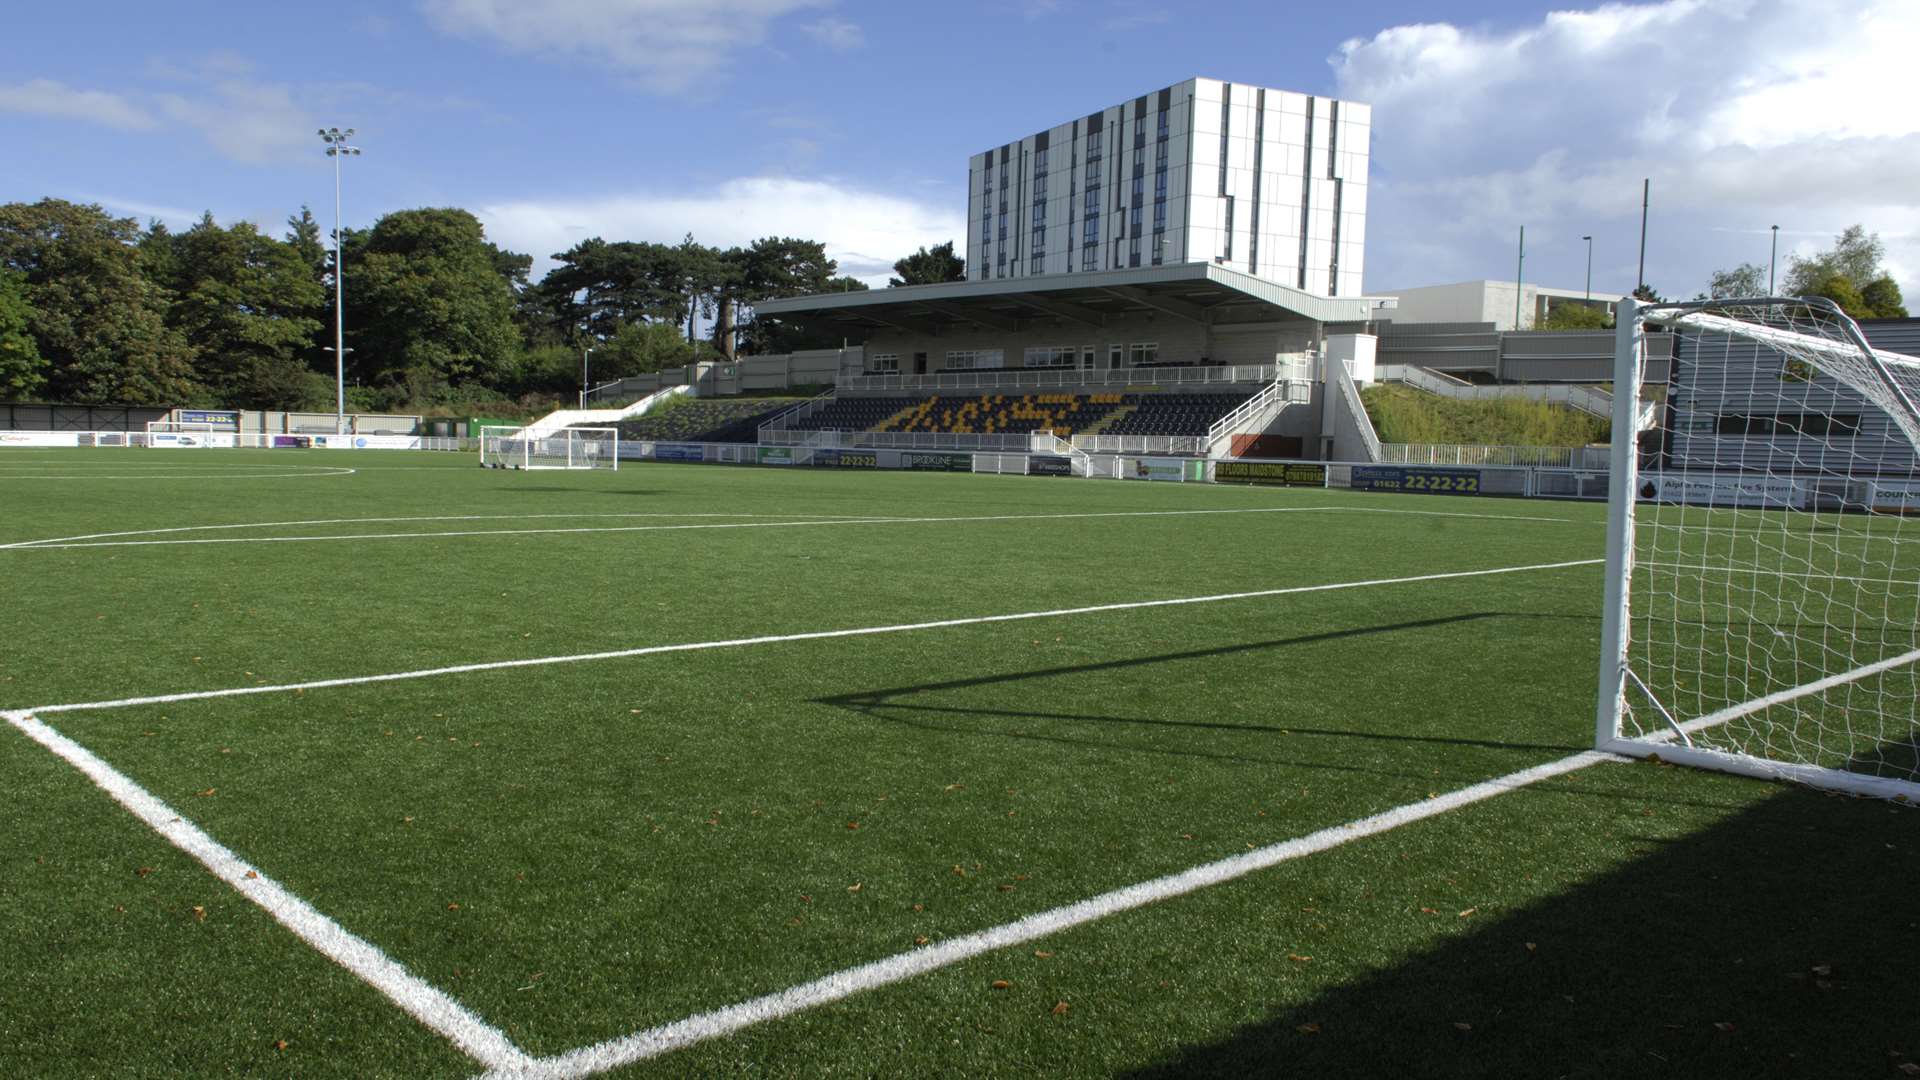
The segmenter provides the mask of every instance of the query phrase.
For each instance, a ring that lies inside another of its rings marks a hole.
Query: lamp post
[[[1776,224],[1771,226],[1771,239],[1768,292],[1769,297],[1774,295],[1775,283],[1775,272],[1777,261],[1777,246],[1779,226]]]
[[[589,356],[594,349],[590,347],[582,348],[582,362],[583,366],[582,385],[580,396],[580,407],[583,411],[586,407],[586,400],[588,389],[591,385],[589,371]]]
[[[1587,245],[1585,299],[1590,305],[1591,295],[1592,235],[1582,236]]]
[[[318,134],[327,144],[326,154],[334,160],[336,177],[335,260],[334,267],[336,302],[336,344],[333,349],[336,359],[336,434],[345,434],[344,401],[344,355],[347,350],[344,346],[344,267],[342,251],[341,210],[341,158],[348,155],[359,156],[361,150],[346,143],[354,135],[355,129],[349,128],[344,131],[336,127],[318,130]]]
[[[1521,321],[1525,248],[1524,244],[1525,228],[1523,224],[1519,229],[1518,256],[1516,274],[1515,319],[1514,331],[1522,330]]]

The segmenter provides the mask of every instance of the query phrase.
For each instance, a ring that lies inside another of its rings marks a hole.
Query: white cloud
[[[857,24],[841,19],[828,17],[806,24],[802,28],[808,35],[834,51],[852,51],[865,45],[864,31]]]
[[[1367,286],[1371,289],[1510,274],[1515,232],[1528,225],[1530,275],[1578,284],[1585,234],[1595,234],[1595,288],[1630,289],[1634,280],[1641,178],[1653,180],[1647,280],[1667,294],[1692,295],[1713,269],[1767,258],[1768,225],[1824,239],[1802,241],[1802,252],[1824,247],[1841,228],[1858,221],[1887,240],[1889,265],[1912,296],[1920,252],[1920,119],[1907,88],[1911,44],[1920,39],[1920,5],[1908,0],[1667,0],[1551,13],[1520,29],[1497,31],[1433,24],[1398,26],[1344,44],[1332,60],[1340,96],[1374,105]]]
[[[631,240],[677,243],[689,232],[701,243],[722,247],[741,245],[772,234],[820,241],[840,264],[840,272],[883,287],[893,262],[923,246],[964,239],[963,213],[944,204],[933,205],[820,180],[759,177],[737,179],[700,193],[611,195],[599,199],[509,202],[483,206],[476,211],[493,242],[536,256],[535,278],[551,267],[548,257],[594,235],[610,241]]]
[[[15,85],[0,85],[0,111],[22,113],[88,122],[126,130],[151,129],[156,123],[150,113],[121,95],[102,91],[77,89],[52,80],[37,79]]]
[[[797,11],[828,6],[831,0],[421,0],[426,15],[444,31],[461,36],[493,39],[511,50],[549,56],[583,55],[598,58],[630,72],[657,91],[685,91],[723,71],[729,56],[764,42],[774,20]]]
[[[233,160],[248,164],[265,164],[294,159],[320,146],[313,133],[318,126],[313,114],[297,102],[288,86],[231,78],[216,80],[195,95],[169,93],[156,96],[163,113],[175,121],[197,129],[215,150]]]

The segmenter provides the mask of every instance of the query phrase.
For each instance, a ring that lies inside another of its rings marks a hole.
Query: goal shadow
[[[1893,1075],[1901,1063],[1920,1058],[1920,1031],[1906,959],[1920,950],[1920,851],[1913,809],[1786,787],[1694,834],[1672,837],[1649,820],[1710,799],[1673,767],[1636,764],[1611,768],[1668,771],[1675,783],[1638,785],[1683,797],[1621,795],[1579,775],[1505,796],[1539,803],[1539,814],[1564,813],[1569,794],[1591,811],[1593,829],[1647,850],[1613,872],[1511,913],[1481,912],[1472,930],[1390,968],[1284,1007],[1218,1043],[1189,1048],[1162,1062],[1127,1074],[1135,1080],[1272,1076],[1620,1076],[1707,1077]],[[1432,891],[1437,882],[1404,876],[1367,883],[1386,897],[1404,902],[1407,919],[1460,920]],[[1275,974],[1292,967],[1283,945],[1271,959]]]

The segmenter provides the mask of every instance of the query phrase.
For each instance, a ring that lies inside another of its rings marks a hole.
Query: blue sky
[[[1641,176],[1654,180],[1647,279],[1667,294],[1692,295],[1713,268],[1768,259],[1769,224],[1782,225],[1782,254],[1817,249],[1854,221],[1880,233],[1904,290],[1920,294],[1920,135],[1905,74],[1920,18],[1913,0],[1687,0],[1560,9],[1520,2],[1313,4],[976,0],[972,4],[796,0],[411,0],[307,6],[179,2],[155,19],[151,3],[42,4],[10,13],[0,48],[0,127],[9,148],[0,201],[59,196],[180,225],[205,210],[273,228],[305,202],[330,224],[333,177],[315,128],[356,126],[365,155],[347,163],[346,222],[362,226],[386,210],[452,204],[478,212],[497,242],[543,257],[587,236],[733,244],[773,232],[822,239],[850,271],[870,278],[916,246],[961,236],[967,155],[1195,74],[1341,96],[1375,105],[1367,290],[1512,274],[1515,231],[1528,226],[1528,279],[1578,288],[1591,233],[1596,289],[1626,290],[1634,283]]]

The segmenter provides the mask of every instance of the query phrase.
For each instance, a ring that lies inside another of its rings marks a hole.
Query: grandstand
[[[867,433],[940,433],[976,435],[1025,435],[1044,431],[1066,440],[1078,435],[1206,436],[1215,422],[1248,400],[1254,391],[1200,394],[1170,392],[935,395],[839,395],[787,423],[786,430]]]
[[[721,443],[751,443],[756,441],[759,426],[771,417],[796,405],[803,399],[782,397],[769,398],[708,399],[689,397],[647,414],[617,424],[621,439],[638,440]]]

